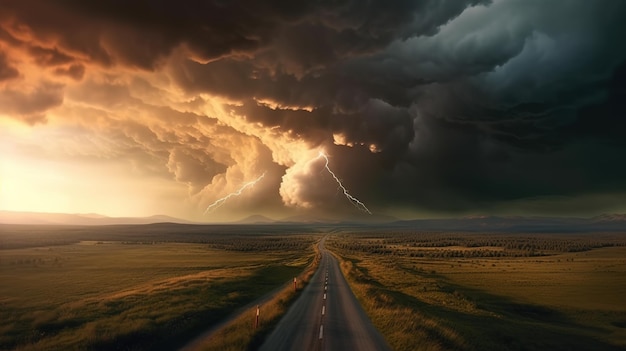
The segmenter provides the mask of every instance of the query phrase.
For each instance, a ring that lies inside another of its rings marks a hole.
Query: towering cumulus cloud
[[[232,219],[257,213],[281,218],[304,210],[316,214],[357,212],[325,169],[319,153],[328,154],[328,165],[344,186],[373,212],[400,216],[461,215],[472,213],[563,214],[591,215],[609,211],[626,211],[623,199],[626,194],[626,47],[622,43],[626,27],[626,3],[620,0],[590,1],[493,0],[331,1],[125,1],[24,0],[0,2],[0,137],[3,155],[1,205],[3,209],[142,214],[164,213],[196,220]],[[203,209],[263,174],[265,179],[206,216]],[[87,179],[103,186],[88,187]]]

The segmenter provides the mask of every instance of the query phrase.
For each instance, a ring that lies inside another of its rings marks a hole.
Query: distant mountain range
[[[158,215],[146,217],[109,217],[93,213],[85,214],[42,213],[38,212],[26,212],[0,211],[0,223],[9,224],[27,224],[50,225],[108,225],[131,224],[142,224],[163,223],[167,222],[172,223],[192,223],[192,222],[164,215]]]
[[[351,228],[366,227],[370,228],[433,231],[473,231],[496,232],[567,232],[612,231],[626,231],[626,214],[605,214],[589,218],[569,217],[535,217],[513,216],[474,216],[446,219],[428,219],[400,220],[391,216],[361,214],[357,213],[349,217],[304,215],[293,216],[278,220],[273,219],[260,215],[253,215],[229,224],[236,225],[273,225],[277,226],[290,225],[315,225]],[[69,214],[26,212],[0,211],[0,223],[9,224],[71,225],[124,225],[162,223],[203,224],[163,215],[159,215],[147,217],[109,217],[96,214]]]
[[[268,224],[276,222],[274,219],[269,218],[262,215],[252,215],[250,216],[242,219],[235,222],[233,223],[236,224]]]

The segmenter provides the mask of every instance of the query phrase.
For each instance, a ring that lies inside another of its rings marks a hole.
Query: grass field
[[[206,232],[201,243],[189,242],[172,242],[176,236],[168,236],[166,241],[140,241],[115,237],[119,240],[80,241],[80,236],[73,237],[70,244],[59,241],[52,246],[33,246],[32,241],[25,247],[0,250],[0,349],[31,350],[57,350],[80,349],[100,350],[121,349],[127,350],[160,349],[165,350],[179,347],[236,309],[287,282],[308,266],[314,255],[312,247],[316,237],[309,235],[287,235],[251,234],[228,239],[228,235]],[[2,232],[4,242],[19,242]],[[105,233],[100,233],[97,239],[107,239]]]
[[[493,253],[513,247],[509,242],[524,237],[511,235],[502,244],[482,247],[475,245],[464,246],[463,241],[432,245],[425,242],[421,249],[413,239],[404,243],[395,237],[393,243],[386,241],[390,237],[367,234],[336,235],[327,244],[343,259],[342,268],[349,279],[352,287],[375,324],[381,331],[395,350],[601,350],[626,349],[626,247],[622,246],[626,235],[617,235],[604,241],[606,245],[577,252],[567,252],[567,246],[581,237],[562,234],[557,237],[550,235],[526,238],[522,240],[553,242],[563,239],[563,250],[546,251],[531,257],[514,257],[526,255],[500,254],[497,258]],[[471,257],[465,250],[480,252],[482,257]],[[437,251],[436,258],[428,257],[428,249]],[[419,256],[412,250],[422,250]],[[430,243],[437,242],[435,234]],[[458,234],[462,237],[475,234]]]
[[[217,330],[208,338],[201,340],[193,350],[212,351],[223,351],[256,350],[261,346],[265,339],[278,323],[280,319],[286,312],[291,303],[298,298],[299,294],[308,283],[318,267],[320,255],[316,245],[315,249],[316,253],[315,260],[297,277],[296,292],[289,284],[259,306],[261,311],[259,318],[259,325],[253,329],[250,328],[251,324],[256,322],[256,307],[251,308],[242,313],[224,327]]]
[[[304,234],[294,234],[294,228],[263,226],[184,226],[167,224],[142,226],[77,227],[5,226],[0,233],[0,350],[176,350],[249,303],[287,283],[297,274],[313,272],[316,242],[323,231],[300,227]],[[354,291],[372,319],[395,350],[626,350],[626,234],[515,234],[363,232],[354,234],[335,231],[325,245],[341,258],[342,268]],[[199,345],[198,349],[215,350],[255,349],[297,294],[286,288],[263,305],[263,321],[258,331],[253,330],[252,310],[246,311]]]

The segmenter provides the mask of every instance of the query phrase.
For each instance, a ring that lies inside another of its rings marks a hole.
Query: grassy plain
[[[363,233],[336,235],[326,243],[342,260],[342,267],[355,293],[376,325],[395,350],[618,350],[626,347],[626,234],[596,235],[592,234],[496,235],[481,238],[478,234],[428,234],[418,233],[402,236]]]
[[[39,227],[3,227],[0,236],[2,247],[0,254],[0,350],[66,350],[70,349],[101,350],[119,349],[130,350],[154,349],[167,350],[179,347],[235,310],[284,284],[304,270],[314,257],[312,246],[316,239],[315,235],[277,234],[263,233],[263,228],[235,235],[228,230],[197,226],[191,227],[165,226],[131,226],[100,228],[69,228],[66,236],[56,228],[49,228],[51,236],[46,238],[46,230]],[[52,240],[45,246],[38,246],[34,236]]]
[[[251,324],[256,324],[256,307],[251,308],[243,312],[232,321],[218,330],[209,337],[202,340],[194,350],[211,351],[224,351],[257,350],[262,344],[266,337],[278,323],[280,319],[286,312],[290,304],[299,296],[299,292],[305,287],[317,269],[319,261],[319,252],[315,246],[316,255],[314,261],[297,277],[296,292],[290,283],[282,289],[268,300],[263,302],[260,306],[261,313],[260,314],[258,327],[250,328]]]

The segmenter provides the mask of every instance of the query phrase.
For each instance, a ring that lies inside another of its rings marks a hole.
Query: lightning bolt
[[[365,204],[350,194],[344,186],[340,180],[335,174],[329,167],[329,160],[327,155],[321,151],[320,151],[318,156],[314,160],[321,159],[319,158],[324,158],[325,162],[325,168],[335,180],[345,196],[350,202],[353,206],[359,210],[367,213],[371,215],[372,214],[369,209],[365,205]]]
[[[211,213],[216,210],[222,206],[229,199],[236,196],[241,196],[242,192],[249,188],[253,186],[264,178],[266,171],[260,176],[254,180],[244,184],[236,191],[229,194],[217,200],[207,207],[203,214]]]

